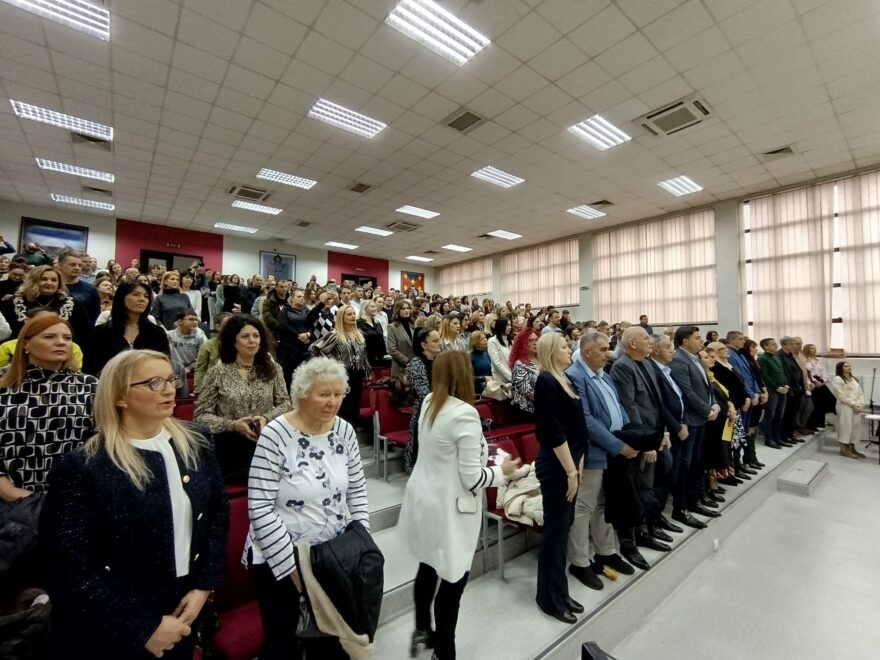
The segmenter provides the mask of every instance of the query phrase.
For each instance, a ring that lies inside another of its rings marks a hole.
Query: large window
[[[503,301],[511,300],[513,304],[530,303],[535,307],[550,305],[559,306],[579,305],[579,248],[577,239],[569,239],[559,242],[525,249],[503,255],[501,261],[501,284]]]
[[[605,231],[594,235],[592,241],[593,267],[593,298],[596,319],[612,323],[624,320],[636,323],[642,314],[647,314],[651,323],[674,325],[689,323],[704,324],[717,322],[716,263],[714,233],[714,210],[710,209],[647,223]]]
[[[490,294],[492,290],[492,258],[484,258],[439,268],[439,275],[440,291],[445,295],[469,296]]]
[[[823,352],[831,348],[842,348],[851,354],[880,354],[880,173],[873,172],[751,200],[742,204],[740,210],[745,259],[743,276],[746,292],[744,313],[754,337],[790,335],[802,337],[806,343],[814,343]]]

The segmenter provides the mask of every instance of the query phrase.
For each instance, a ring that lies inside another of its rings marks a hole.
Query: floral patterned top
[[[255,378],[248,380],[243,379],[236,364],[220,362],[209,368],[201,384],[195,410],[194,421],[204,425],[213,433],[218,433],[232,431],[234,422],[242,417],[255,416],[264,416],[267,420],[271,420],[291,409],[291,401],[286,389],[281,368],[276,365],[275,377],[270,380]]]
[[[278,581],[291,574],[294,568],[294,544],[301,541],[313,545],[332,539],[342,532],[351,521],[358,521],[369,529],[366,483],[355,431],[349,423],[337,417],[331,431],[318,435],[309,435],[293,427],[284,415],[268,423],[260,435],[251,465],[248,486],[249,510],[251,523],[242,560],[246,565],[248,552],[252,551],[253,563],[267,563]]]

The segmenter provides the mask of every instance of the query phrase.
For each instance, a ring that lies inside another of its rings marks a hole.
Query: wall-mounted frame
[[[286,254],[275,251],[260,251],[260,274],[265,278],[269,276],[274,276],[277,281],[279,279],[296,280],[296,257],[293,255]]]
[[[89,229],[85,227],[50,221],[22,216],[19,245],[22,253],[26,244],[32,242],[43,248],[49,257],[55,257],[65,250],[86,253],[88,244]]]
[[[405,293],[409,291],[411,288],[415,288],[419,294],[423,294],[425,290],[425,274],[423,273],[408,271],[401,271],[401,286],[400,290]]]

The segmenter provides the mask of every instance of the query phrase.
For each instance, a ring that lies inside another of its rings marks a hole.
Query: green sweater
[[[781,362],[779,357],[774,353],[765,352],[757,357],[757,362],[760,373],[766,387],[771,391],[775,391],[778,387],[782,387],[789,384],[787,375],[784,366]]]
[[[194,391],[198,393],[202,381],[209,368],[219,362],[219,342],[217,336],[204,342],[200,348],[197,355],[194,376]]]

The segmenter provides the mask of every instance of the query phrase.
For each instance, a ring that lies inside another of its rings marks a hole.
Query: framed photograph
[[[85,227],[26,217],[22,217],[21,223],[20,247],[23,253],[25,244],[33,242],[44,249],[47,255],[54,257],[66,250],[87,253],[88,236],[89,230]]]
[[[425,277],[424,273],[413,272],[409,271],[401,271],[401,286],[400,290],[405,293],[409,291],[411,288],[415,288],[419,294],[423,294],[425,287]]]
[[[280,279],[295,280],[296,260],[296,256],[276,252],[260,251],[260,272],[263,277],[274,276],[276,280]]]

